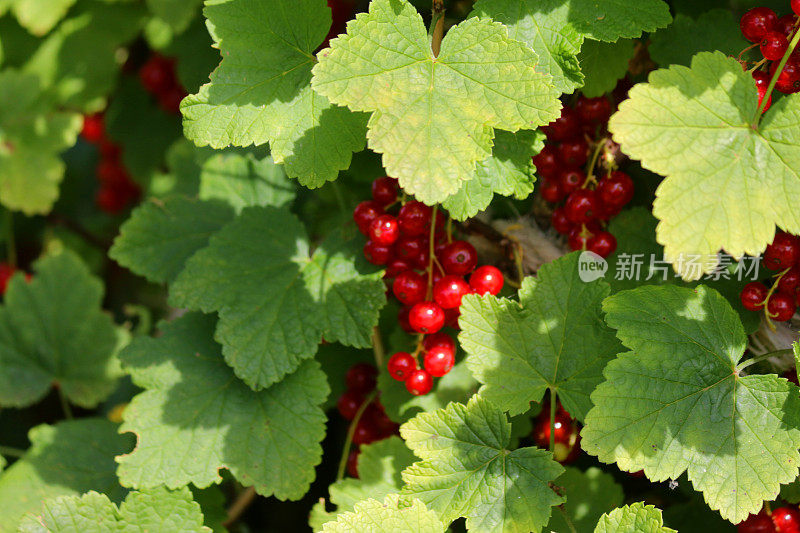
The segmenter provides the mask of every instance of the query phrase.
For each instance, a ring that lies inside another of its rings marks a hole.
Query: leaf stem
[[[4,220],[7,254],[7,261],[10,266],[16,268],[17,262],[16,244],[13,221],[13,212],[9,209],[4,209]]]
[[[352,441],[356,427],[366,409],[376,396],[377,392],[374,391],[368,395],[357,411],[349,426],[339,464],[336,481],[343,479],[346,468],[347,461],[352,443]]]
[[[747,360],[740,363],[736,368],[737,373],[746,368],[752,365],[773,357],[780,357],[785,355],[789,355],[793,354],[793,349],[789,348],[790,349],[784,349],[771,352]]]
[[[569,515],[564,507],[564,504],[560,504],[562,505],[558,505],[559,510],[562,512],[565,522],[570,529],[571,533],[577,533],[577,530],[572,521]]]
[[[257,495],[255,488],[255,486],[250,486],[238,494],[235,500],[229,508],[227,512],[227,517],[222,525],[226,528],[230,528],[235,523],[239,520],[246,510],[255,499]]]
[[[385,355],[385,351],[382,340],[379,327],[375,326],[372,333],[372,344],[376,365],[379,370],[383,368],[384,364]]]
[[[783,57],[780,61],[777,68],[772,76],[766,92],[758,107],[755,115],[751,123],[752,129],[757,130],[767,102],[769,102],[778,78],[793,52],[800,41],[800,29],[796,27],[794,31],[793,37]]]
[[[557,394],[554,388],[550,388],[550,423],[549,446],[549,451],[554,454],[555,438],[555,422],[556,408]]]
[[[432,5],[432,19],[430,29],[431,47],[434,57],[438,57],[439,55],[444,34],[444,0],[433,0]]]
[[[26,451],[24,450],[12,447],[0,445],[0,455],[17,458],[21,458],[25,455]]]
[[[57,388],[59,400],[66,419],[70,420],[74,419],[71,407],[70,408],[69,402],[61,387]]]

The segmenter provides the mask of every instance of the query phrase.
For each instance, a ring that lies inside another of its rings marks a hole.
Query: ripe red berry
[[[362,417],[357,424],[353,434],[352,442],[357,445],[370,443],[380,439],[381,435],[378,429],[368,417]]]
[[[786,14],[778,19],[773,31],[777,31],[788,37],[793,31],[798,17],[794,14]],[[800,0],[792,0],[798,3],[800,6]]]
[[[554,443],[554,459],[559,462],[566,463],[574,461],[580,451],[574,450],[578,447],[579,437],[577,426],[566,411],[559,406],[555,415],[553,427]],[[537,445],[543,448],[548,448],[550,439],[550,416],[549,407],[545,407],[535,421],[533,434],[532,436]]]
[[[157,94],[166,92],[176,84],[174,72],[174,62],[157,54],[153,54],[139,70],[140,81],[145,89],[152,94]]]
[[[767,92],[770,79],[770,75],[762,71],[753,71],[752,76],[755,81],[758,94],[758,105],[760,106]],[[772,96],[771,95],[764,107],[765,112],[771,105]]]
[[[349,420],[353,419],[364,400],[363,396],[358,392],[349,390],[342,394],[337,401],[337,408],[340,414],[344,419]]]
[[[117,189],[106,184],[103,184],[97,192],[95,198],[95,202],[100,209],[106,213],[111,214],[116,214],[123,210],[127,204],[127,200],[124,194]]]
[[[388,262],[383,278],[386,279],[392,279],[396,278],[399,274],[414,267],[410,263],[403,259],[394,257]],[[396,245],[395,250],[396,252]]]
[[[502,272],[494,266],[488,265],[483,265],[475,270],[471,276],[469,282],[470,286],[477,294],[482,295],[488,294],[497,295],[503,287],[504,279]]]
[[[423,346],[424,350],[428,351],[438,346],[445,347],[455,354],[456,348],[455,341],[446,333],[442,332],[438,332],[433,334],[427,335],[423,338]]]
[[[17,272],[16,268],[5,262],[0,262],[0,295],[5,294],[8,284],[12,277]]]
[[[552,203],[558,203],[564,198],[565,194],[559,181],[555,179],[544,178],[541,182],[539,189],[542,197],[545,201]]]
[[[441,377],[450,372],[454,365],[455,361],[454,353],[445,347],[437,346],[426,352],[423,361],[425,370],[432,376],[437,377]]]
[[[355,449],[349,453],[346,465],[346,469],[349,476],[358,480],[359,476],[357,466],[360,453],[360,449]]]
[[[771,516],[773,524],[779,533],[800,533],[800,510],[796,507],[783,506],[773,510]]]
[[[771,9],[764,7],[756,7],[744,14],[740,20],[740,30],[745,38],[754,43],[760,42],[766,33],[774,29],[778,19],[777,15]]]
[[[772,61],[777,61],[781,59],[787,50],[789,44],[787,38],[783,33],[776,31],[768,31],[761,40],[760,47],[760,51],[765,58]]]
[[[398,218],[400,229],[405,235],[411,236],[424,235],[429,233],[432,216],[432,209],[423,203],[414,200],[406,203],[399,211]]]
[[[397,198],[398,191],[397,186],[397,180],[387,176],[374,180],[371,187],[372,196],[374,201],[381,206],[385,206],[394,202]]]
[[[586,175],[581,169],[572,169],[568,168],[561,172],[559,176],[559,184],[563,194],[567,195],[581,188],[586,180]]]
[[[565,164],[570,166],[579,167],[585,165],[588,160],[589,147],[585,139],[581,137],[577,137],[563,142],[558,148],[558,154],[561,161]]]
[[[796,237],[784,232],[777,232],[773,241],[766,249],[763,258],[763,263],[766,268],[773,270],[783,270],[792,266],[800,259],[800,243]]]
[[[601,203],[611,208],[620,209],[626,205],[632,200],[634,193],[634,184],[632,180],[626,173],[619,171],[615,171],[608,177],[600,180],[596,189],[596,193]]]
[[[417,262],[420,256],[428,251],[429,247],[428,239],[421,235],[412,237],[405,235],[401,235],[394,245],[394,250],[395,256],[411,262]]]
[[[431,375],[425,370],[420,369],[414,371],[405,382],[406,388],[411,394],[419,396],[429,393],[433,385],[433,380]]]
[[[591,237],[586,244],[586,249],[593,252],[602,257],[605,258],[612,254],[617,249],[617,242],[615,237],[610,233],[606,231],[600,231]]]
[[[445,321],[445,313],[436,303],[428,301],[415,304],[409,311],[409,322],[411,326],[416,332],[425,334],[438,332],[443,326]]]
[[[785,273],[778,282],[778,290],[788,294],[795,294],[800,286],[800,266],[794,266]]]
[[[157,98],[160,108],[167,113],[174,114],[180,114],[180,105],[182,101],[187,95],[186,91],[181,86],[176,84],[165,91],[158,94]]]
[[[121,186],[130,180],[130,177],[124,167],[117,161],[103,159],[98,165],[96,171],[96,175],[99,182],[112,188],[116,188]]]
[[[767,312],[771,319],[778,322],[782,322],[787,321],[792,318],[796,310],[796,305],[794,296],[779,292],[774,292],[769,298],[767,304]]]
[[[421,302],[425,297],[427,290],[427,279],[426,277],[411,270],[407,270],[397,275],[392,286],[392,291],[396,298],[402,303],[406,305],[412,305]]]
[[[363,201],[356,206],[353,215],[354,220],[360,231],[363,235],[368,235],[370,226],[373,220],[384,214],[382,207],[373,201]]]
[[[791,57],[778,77],[775,86],[778,90],[785,94],[793,94],[800,91],[800,60]],[[780,62],[773,62],[770,71],[770,76],[774,75]]]
[[[762,282],[750,282],[744,286],[740,294],[740,299],[746,310],[753,311],[759,311],[762,307],[762,305],[768,294],[768,289]]]
[[[385,245],[392,245],[397,241],[400,235],[400,231],[398,221],[394,216],[385,214],[376,218],[370,225],[368,237],[375,243]]]
[[[416,359],[407,352],[397,352],[391,356],[387,364],[388,371],[391,377],[398,381],[405,381],[417,367]]]
[[[590,221],[597,217],[598,211],[598,203],[595,191],[588,189],[581,189],[571,194],[567,199],[565,205],[565,212],[568,219],[576,224],[582,224]]]
[[[602,96],[594,98],[588,98],[582,95],[576,104],[575,108],[581,120],[587,123],[599,123],[606,122],[611,115],[612,111],[611,103],[606,97]]]
[[[790,3],[792,11],[795,13],[793,14],[800,16],[800,0],[791,0],[791,3]]]
[[[546,145],[541,152],[532,158],[532,160],[536,168],[536,173],[543,177],[552,178],[557,176],[559,169],[559,164],[556,151],[553,145]]]
[[[392,250],[391,246],[384,245],[368,240],[363,249],[365,257],[370,263],[377,265],[383,265],[389,262],[392,256]]]
[[[416,333],[411,326],[409,321],[410,307],[404,306],[398,311],[398,315],[397,319],[399,324],[404,331],[411,334]]]
[[[433,287],[433,293],[434,301],[443,309],[448,309],[457,308],[461,305],[461,301],[464,295],[469,294],[470,290],[470,285],[460,276],[447,275],[440,279]]]
[[[367,363],[357,363],[350,368],[346,374],[345,381],[348,390],[363,393],[368,393],[375,389],[377,382],[377,370],[374,366]]]
[[[88,142],[93,143],[98,143],[102,141],[105,135],[105,130],[104,117],[102,113],[97,113],[95,114],[83,116],[83,127],[80,135]]]
[[[580,121],[576,111],[568,107],[564,107],[560,117],[546,126],[542,127],[542,130],[550,141],[556,141],[554,142],[564,141],[579,134],[580,132]]]
[[[737,527],[737,533],[776,533],[776,530],[770,517],[763,511],[762,511],[757,514],[749,516],[745,521],[740,523]]]
[[[586,250],[588,241],[593,235],[601,230],[595,221],[591,222],[583,225],[577,225],[572,229],[568,235],[568,244],[571,250]]]
[[[574,223],[567,218],[565,208],[562,206],[555,209],[551,217],[551,223],[554,229],[559,233],[565,235],[574,227]]]
[[[462,276],[466,275],[473,271],[477,265],[477,252],[471,244],[462,240],[456,240],[447,245],[442,251],[440,258],[441,264],[447,274]]]

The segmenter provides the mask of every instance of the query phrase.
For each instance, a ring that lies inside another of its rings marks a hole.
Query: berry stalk
[[[760,122],[761,117],[767,104],[770,100],[773,91],[780,75],[792,54],[800,41],[800,31],[795,27],[794,33],[789,45],[773,74],[767,87],[766,92],[759,105],[751,124],[752,129],[757,130]]]
[[[349,426],[338,468],[336,481],[340,481],[344,476],[347,464],[347,460],[349,455],[353,440],[354,434],[360,420],[367,408],[373,401],[377,395],[377,391],[373,391],[366,397],[359,407]]]

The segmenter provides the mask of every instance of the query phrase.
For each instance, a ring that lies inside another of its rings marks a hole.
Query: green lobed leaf
[[[484,385],[481,390],[482,395],[513,415],[527,411],[531,402],[539,402],[548,388],[554,389],[566,410],[581,422],[591,406],[589,395],[602,380],[602,369],[621,350],[612,330],[603,323],[601,302],[609,293],[608,283],[601,279],[586,283],[579,277],[580,253],[571,253],[540,268],[538,279],[526,278],[519,292],[519,302],[492,296],[467,295],[461,305],[459,342],[468,354],[467,361],[474,376]]]
[[[164,54],[176,58],[176,72],[178,79],[184,88],[190,93],[197,93],[200,87],[209,80],[209,75],[219,63],[219,52],[213,48],[213,42],[207,28],[203,17],[197,17],[187,30],[179,35],[174,37],[168,47],[164,50]]]
[[[224,525],[228,519],[227,505],[226,496],[218,486],[213,486],[203,489],[198,489],[191,486],[190,487],[194,501],[200,505],[204,518],[204,523],[215,533],[228,533],[228,529]]]
[[[622,38],[635,38],[641,36],[643,32],[651,32],[659,28],[666,27],[672,20],[667,3],[661,0],[639,0],[632,2],[625,0],[566,0],[569,6],[569,20],[575,27],[587,37],[595,40],[612,42]],[[565,0],[558,0],[562,4]]]
[[[191,491],[185,487],[175,491],[159,488],[147,491],[129,493],[118,509],[106,495],[92,491],[80,496],[63,496],[45,501],[40,513],[27,515],[20,524],[18,533],[105,533],[109,532],[132,533],[166,532],[197,533],[210,533],[211,529],[203,526],[203,515],[199,505],[193,501]]]
[[[439,56],[434,58],[421,16],[407,0],[372,0],[368,13],[361,13],[348,26],[347,33],[331,41],[331,47],[320,52],[312,81],[314,89],[335,103],[357,111],[373,112],[368,127],[369,148],[383,155],[383,163],[389,175],[398,178],[404,189],[426,203],[442,202],[475,175],[476,163],[490,157],[495,128],[511,131],[534,129],[556,118],[560,105],[551,75],[535,71],[539,56],[522,42],[510,39],[504,26],[486,19],[470,18],[450,29],[443,39]]]
[[[356,504],[354,511],[341,514],[336,520],[325,524],[322,529],[322,533],[393,533],[402,532],[425,533],[442,533],[446,529],[438,519],[435,513],[427,509],[423,503],[415,499],[408,503],[402,500],[396,495],[387,495],[382,502],[374,499],[367,499]]]
[[[37,36],[42,36],[48,33],[67,13],[70,8],[75,4],[76,0],[14,0],[12,7],[13,12],[21,26],[25,27],[28,31]]]
[[[109,252],[109,256],[121,265],[154,282],[161,283],[173,281],[185,266],[186,262],[195,252],[206,247],[211,236],[234,218],[233,210],[221,201],[201,201],[175,195],[164,200],[151,199],[143,203],[132,212],[131,216],[120,228],[120,232]]]
[[[352,153],[364,148],[365,117],[333,105],[323,96],[312,91],[309,84],[315,49],[322,43],[331,25],[331,13],[323,0],[301,0],[294,2],[279,0],[208,0],[204,11],[213,37],[224,58],[211,77],[211,82],[183,101],[181,108],[184,118],[185,136],[199,145],[209,145],[215,148],[270,143],[273,159],[285,165],[287,174],[306,186],[316,188],[336,178],[339,171],[349,167]]]
[[[180,34],[187,28],[199,11],[199,7],[203,4],[203,0],[146,0],[147,7],[151,14],[161,22],[165,24],[176,34]]]
[[[30,282],[21,274],[15,275],[10,282],[0,309],[0,405],[18,407],[31,405],[42,399],[54,385],[72,402],[86,408],[94,407],[112,393],[121,374],[116,356],[122,337],[108,314],[102,311],[103,285],[72,252],[49,255],[34,264],[35,273]]]
[[[652,59],[663,67],[671,64],[690,65],[692,58],[697,52],[718,50],[727,55],[736,56],[751,44],[743,38],[738,23],[730,9],[713,9],[701,15],[695,19],[680,13],[676,15],[672,25],[653,34],[648,50]]]
[[[511,426],[503,412],[480,396],[475,396],[466,404],[451,403],[447,408],[420,414],[400,428],[401,434],[407,444],[421,460],[403,471],[402,476],[406,484],[402,493],[417,498],[438,513],[443,522],[448,523],[460,517],[465,517],[468,530],[487,532],[539,532],[549,519],[552,507],[565,501],[548,486],[564,470],[547,451],[532,447],[508,450]]]
[[[735,524],[761,509],[762,501],[776,498],[780,487],[798,476],[800,436],[798,413],[800,395],[796,386],[774,375],[742,375],[738,364],[748,342],[737,314],[720,294],[701,285],[691,289],[665,285],[647,286],[614,294],[604,304],[607,320],[628,350],[605,367],[606,381],[598,386],[591,398],[594,404],[582,432],[582,448],[606,463],[616,462],[622,471],[642,471],[654,482],[678,478],[685,470],[695,489],[702,492],[708,505]]]
[[[772,240],[777,225],[792,233],[800,233],[800,215],[795,207],[800,201],[800,171],[790,162],[800,159],[800,98],[788,97],[776,102],[765,114],[758,132],[749,126],[758,106],[755,83],[736,60],[718,52],[702,52],[693,58],[691,68],[674,66],[651,73],[648,83],[635,86],[610,121],[610,129],[626,154],[641,161],[644,167],[667,177],[658,188],[652,212],[659,220],[657,239],[665,248],[665,255],[685,279],[696,279],[716,266],[716,254],[722,248],[735,258],[761,253]]]
[[[257,492],[265,496],[274,495],[281,500],[302,498],[314,477],[314,468],[323,456],[320,444],[325,432],[325,416],[319,406],[330,392],[317,362],[307,361],[280,382],[259,392],[254,392],[236,378],[223,359],[219,345],[213,342],[214,318],[191,312],[171,323],[161,325],[162,336],[155,338],[138,337],[121,356],[135,384],[146,390],[134,398],[124,412],[121,431],[137,434],[137,445],[132,453],[117,458],[119,479],[123,485],[141,489],[162,485],[175,489],[190,482],[201,488],[223,481],[218,470],[226,467],[243,486],[255,486]]]
[[[658,508],[644,504],[639,501],[630,505],[624,506],[602,516],[595,529],[595,533],[678,533],[671,529],[664,527],[661,512]]]
[[[458,192],[448,198],[442,205],[448,211],[451,218],[462,220],[472,217],[489,206],[495,194],[511,196],[517,199],[524,199],[534,190],[535,168],[531,158],[540,152],[544,145],[544,134],[539,130],[534,132],[525,130],[514,133],[497,130],[492,156],[477,163],[475,176],[462,184]]]
[[[220,317],[215,338],[222,344],[225,358],[238,376],[256,390],[273,384],[314,355],[323,336],[329,341],[356,347],[371,347],[371,334],[386,299],[381,273],[368,266],[355,239],[346,240],[336,235],[322,241],[311,256],[305,230],[297,218],[286,210],[269,207],[246,208],[239,216],[211,238],[208,247],[198,252],[191,258],[170,288],[170,301],[179,306],[209,312],[218,312]]]
[[[590,467],[584,471],[571,467],[566,467],[564,472],[554,482],[566,495],[567,499],[563,506],[564,511],[568,514],[573,525],[578,531],[590,531],[595,526],[602,515],[615,509],[623,503],[625,496],[621,486],[615,482],[613,476],[596,467]],[[555,512],[544,531],[566,532],[571,531],[561,512]]]
[[[634,57],[635,49],[634,42],[628,39],[622,39],[611,43],[592,40],[586,40],[583,44],[579,57],[581,70],[585,76],[585,82],[581,88],[581,93],[590,98],[598,97],[612,91],[616,86],[618,81],[625,76],[628,70],[630,60]]]
[[[84,418],[79,420],[63,421],[55,425],[40,425],[30,430],[29,435],[31,446],[24,456],[0,474],[0,532],[7,533],[14,532],[19,522],[26,513],[40,511],[45,500],[63,495],[76,496],[90,490],[101,491],[114,501],[120,501],[124,496],[125,492],[118,482],[115,471],[114,456],[129,451],[133,446],[133,440],[130,436],[117,434],[118,426],[104,419],[94,418]]]
[[[51,107],[43,95],[37,77],[12,70],[5,70],[0,73],[0,203],[9,209],[21,211],[27,215],[48,214],[59,194],[59,185],[64,176],[65,166],[58,153],[73,145],[82,126],[80,115],[57,111]]]

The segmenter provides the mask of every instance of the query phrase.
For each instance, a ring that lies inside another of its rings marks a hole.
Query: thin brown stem
[[[229,528],[240,519],[246,510],[253,502],[256,498],[257,494],[254,486],[250,486],[239,494],[227,511],[227,517],[223,524],[224,527]]]
[[[372,333],[373,351],[377,368],[382,369],[384,365],[385,354],[385,350],[383,344],[379,327],[375,326]]]
[[[570,529],[571,533],[577,533],[577,530],[565,508],[563,504],[558,506],[558,507],[562,514],[565,522]]]
[[[374,391],[365,398],[355,415],[349,426],[339,464],[336,481],[343,479],[346,468],[347,461],[356,427],[366,409],[376,396],[376,392]]]

